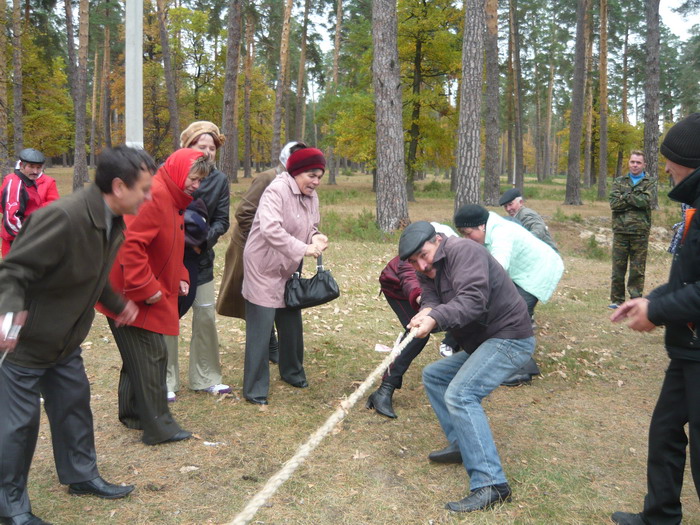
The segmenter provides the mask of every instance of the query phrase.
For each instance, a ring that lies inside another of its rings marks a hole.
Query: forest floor
[[[421,385],[421,368],[438,358],[439,338],[433,337],[404,378],[404,387],[393,396],[398,419],[387,419],[359,404],[257,514],[253,523],[292,524],[603,524],[614,510],[640,511],[645,491],[645,469],[648,425],[667,361],[661,329],[643,335],[609,322],[609,207],[585,194],[583,206],[563,206],[563,180],[550,183],[527,182],[528,205],[546,217],[567,267],[553,299],[537,307],[536,359],[544,373],[528,386],[497,389],[484,403],[507,476],[514,490],[513,501],[485,512],[461,515],[444,510],[444,503],[464,498],[469,487],[464,467],[429,464],[426,455],[447,444]],[[117,420],[117,384],[121,360],[104,317],[98,315],[83,350],[90,380],[99,468],[106,480],[137,485],[129,499],[112,501],[72,496],[58,482],[53,462],[49,427],[44,415],[29,484],[34,513],[56,524],[184,524],[227,523],[385,357],[374,350],[377,342],[390,346],[402,330],[383,297],[378,295],[378,274],[396,251],[396,238],[359,240],[337,233],[323,259],[341,286],[341,297],[330,304],[304,311],[305,363],[310,388],[299,390],[282,382],[274,365],[271,369],[270,405],[263,410],[241,400],[245,326],[239,319],[217,317],[224,381],[234,387],[231,395],[216,397],[187,390],[187,368],[190,316],[181,322],[180,355],[183,387],[171,409],[178,423],[195,434],[195,440],[151,447],[141,444],[139,431],[126,429]],[[363,229],[362,218],[375,209],[369,176],[339,177],[338,186],[321,186],[322,222],[334,231]],[[678,220],[679,207],[661,199],[661,210],[654,213],[655,227],[647,270],[646,291],[664,282],[670,265],[668,225]],[[418,193],[410,208],[411,220],[427,219],[451,222],[453,202],[446,189]],[[683,496],[686,524],[700,524],[700,506],[688,471]],[[220,279],[228,234],[217,246],[216,279]],[[244,180],[232,187],[233,208],[249,183]],[[65,194],[70,183],[60,182]]]

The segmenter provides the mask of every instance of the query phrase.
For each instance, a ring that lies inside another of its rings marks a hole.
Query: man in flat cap
[[[533,210],[525,206],[521,191],[517,188],[512,188],[503,193],[499,201],[499,206],[503,206],[506,212],[520,223],[525,228],[556,251],[558,251],[557,246],[553,239],[545,222],[541,216]]]
[[[464,350],[428,365],[423,372],[423,380],[428,397],[449,443],[447,447],[429,454],[429,460],[441,463],[463,463],[470,479],[470,493],[459,501],[447,503],[446,508],[459,512],[479,511],[498,503],[510,500],[511,494],[481,401],[517,369],[529,360],[534,350],[535,342],[526,305],[503,268],[484,247],[467,239],[439,237],[430,223],[421,221],[406,227],[399,241],[399,257],[409,262],[417,272],[422,290],[421,310],[411,320],[409,328],[415,328],[415,337],[426,337],[433,331],[449,331]]]
[[[700,496],[700,343],[697,332],[700,321],[700,214],[694,212],[700,205],[700,113],[694,113],[673,126],[667,133],[659,151],[667,158],[665,169],[675,183],[668,195],[671,199],[691,206],[685,217],[685,229],[679,248],[674,255],[668,282],[653,290],[647,297],[631,299],[621,304],[611,317],[613,323],[627,319],[630,328],[636,331],[650,331],[661,325],[665,326],[665,344],[670,360],[650,424],[647,467],[647,491],[642,513],[615,512],[611,517],[614,522],[621,525],[651,525],[680,524],[682,519],[681,491],[686,461],[686,447],[690,443],[690,464],[696,491]],[[687,423],[689,437],[684,429]]]
[[[643,151],[631,151],[628,163],[629,173],[614,179],[609,199],[612,216],[613,241],[612,249],[611,301],[609,308],[614,309],[625,300],[625,275],[628,271],[627,292],[631,298],[641,297],[643,292],[651,219],[651,202],[656,183],[655,179],[645,173],[645,159]]]

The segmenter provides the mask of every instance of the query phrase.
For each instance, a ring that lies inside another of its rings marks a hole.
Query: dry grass
[[[640,335],[608,322],[609,258],[591,259],[579,231],[606,225],[608,205],[600,201],[575,208],[562,206],[558,200],[532,199],[530,205],[550,218],[550,226],[562,249],[567,270],[551,302],[537,307],[538,347],[536,357],[544,375],[528,387],[497,389],[485,402],[505,469],[514,489],[514,503],[466,517],[444,511],[444,502],[464,497],[469,483],[463,467],[428,464],[427,453],[444,445],[444,438],[420,384],[421,367],[437,358],[438,339],[434,337],[405,376],[404,388],[395,395],[396,420],[389,420],[358,406],[256,516],[257,523],[298,524],[472,523],[477,524],[605,524],[611,511],[640,509],[645,490],[646,432],[666,362],[661,330]],[[218,398],[186,390],[186,366],[182,366],[184,388],[171,410],[183,427],[196,433],[198,439],[150,448],[140,443],[139,433],[122,427],[116,419],[116,388],[120,358],[104,319],[98,316],[83,353],[93,388],[93,407],[100,469],[106,479],[138,485],[132,496],[120,502],[70,496],[59,484],[54,470],[48,426],[43,418],[40,439],[31,473],[30,490],[35,514],[59,524],[95,523],[166,524],[224,523],[232,519],[271,476],[384,357],[374,352],[375,343],[391,344],[401,328],[378,291],[377,274],[395,251],[395,242],[377,243],[333,239],[325,261],[342,287],[342,296],[335,303],[305,311],[306,368],[311,388],[298,391],[282,382],[273,368],[269,408],[265,411],[241,401],[244,325],[238,320],[220,317],[218,322],[225,381],[234,387],[234,395]],[[361,195],[323,208],[356,215],[364,207],[373,209],[367,178],[340,178],[338,191],[357,190]],[[411,204],[411,219],[449,219],[453,205],[449,199],[420,199]],[[649,260],[647,289],[664,282],[670,260],[668,254],[655,250]],[[688,472],[684,499],[687,524],[700,524],[700,507]],[[188,318],[182,323],[181,362],[186,365],[186,342],[190,331]],[[558,206],[566,215],[581,214],[582,221],[552,221]],[[217,275],[221,273],[223,239],[217,260]],[[233,192],[239,196],[247,184],[244,180]]]

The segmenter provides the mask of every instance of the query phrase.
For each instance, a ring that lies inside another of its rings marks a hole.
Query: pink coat
[[[319,203],[316,192],[311,196],[302,195],[294,178],[285,172],[277,176],[263,193],[244,251],[244,274],[242,292],[244,298],[250,302],[263,307],[280,308],[285,307],[284,298],[285,283],[298,267],[314,234],[318,233],[317,227],[320,220]]]

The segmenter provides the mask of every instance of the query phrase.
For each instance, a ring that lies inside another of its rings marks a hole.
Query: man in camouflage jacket
[[[628,165],[629,173],[614,180],[609,199],[612,215],[613,242],[612,253],[611,301],[610,308],[615,308],[625,301],[625,276],[629,264],[627,288],[630,298],[641,297],[643,292],[648,243],[651,224],[651,209],[650,205],[655,182],[645,171],[645,161],[643,151],[632,151]]]

